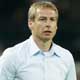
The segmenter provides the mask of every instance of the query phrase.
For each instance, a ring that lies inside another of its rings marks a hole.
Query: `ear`
[[[32,20],[28,20],[28,26],[31,31],[33,26],[33,21]]]

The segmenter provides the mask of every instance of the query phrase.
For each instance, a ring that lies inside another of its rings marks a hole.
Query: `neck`
[[[52,40],[50,40],[44,41],[38,38],[33,37],[34,40],[40,49],[45,52],[49,51],[51,46]]]

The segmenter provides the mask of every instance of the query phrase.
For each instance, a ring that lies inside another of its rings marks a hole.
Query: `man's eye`
[[[40,18],[39,20],[43,21],[47,20],[45,18]]]
[[[55,21],[55,19],[53,18],[50,19],[51,21]]]
[[[53,21],[56,21],[56,18],[52,18],[49,20]]]

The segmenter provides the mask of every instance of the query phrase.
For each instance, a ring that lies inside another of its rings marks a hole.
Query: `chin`
[[[46,41],[52,40],[52,37],[44,37],[43,40]]]

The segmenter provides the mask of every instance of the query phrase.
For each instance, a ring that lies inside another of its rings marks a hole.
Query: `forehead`
[[[52,9],[48,8],[38,8],[36,11],[36,16],[48,16],[57,17],[56,11]]]

